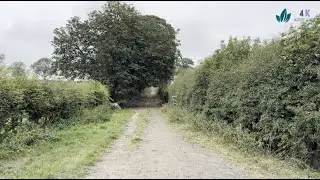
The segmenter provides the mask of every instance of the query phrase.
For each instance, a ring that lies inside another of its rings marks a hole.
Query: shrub
[[[93,109],[84,109],[79,118],[82,121],[86,123],[97,122],[102,122],[109,121],[111,116],[110,110],[110,106],[105,104],[104,105],[100,105]]]
[[[53,124],[58,121],[68,120],[75,115],[81,110],[85,108],[92,108],[104,104],[108,107],[109,99],[109,93],[106,87],[97,82],[66,82],[44,81],[32,79],[20,78],[1,78],[0,81],[0,143],[5,137],[7,133],[12,131],[15,132],[17,126],[22,123],[22,119],[26,119],[31,122],[42,126],[43,127]]]
[[[0,159],[7,158],[18,153],[24,152],[27,149],[33,145],[43,140],[50,141],[56,141],[58,140],[53,132],[54,131],[46,131],[38,125],[37,125],[33,123],[25,123],[18,126],[16,127],[16,131],[14,132],[8,132],[0,145]]]
[[[25,104],[23,100],[23,91],[19,88],[18,84],[19,85],[21,81],[20,79],[9,80],[11,79],[1,79],[0,77],[0,100],[1,98],[0,105],[0,142],[3,135],[2,131],[4,127],[8,131],[15,128],[17,125],[19,121],[20,123],[23,117],[23,108]]]
[[[168,94],[169,96],[168,91],[168,86],[163,86],[165,85],[161,86],[160,86],[157,93],[158,93],[158,94],[160,98],[164,103],[168,103],[169,99]]]
[[[176,105],[190,109],[197,113],[205,116],[206,121],[218,122],[222,121],[227,123],[230,127],[239,128],[244,132],[254,135],[256,142],[264,148],[265,152],[273,153],[283,157],[292,157],[307,161],[311,160],[314,167],[320,167],[317,162],[320,158],[318,145],[320,141],[320,115],[319,111],[320,103],[320,79],[319,75],[320,57],[320,16],[304,23],[298,27],[293,27],[287,32],[278,37],[261,43],[256,40],[253,44],[249,37],[242,39],[230,38],[227,44],[221,43],[221,48],[215,52],[212,57],[206,58],[204,62],[193,70],[187,70],[179,73],[174,82],[169,88],[170,102],[174,101],[172,97],[176,96]],[[226,136],[235,136],[231,134]]]

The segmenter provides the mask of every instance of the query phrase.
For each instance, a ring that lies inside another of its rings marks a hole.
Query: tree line
[[[54,75],[54,61],[49,58],[44,57],[34,62],[30,67],[31,69],[35,74],[37,76],[44,79],[45,80],[49,77],[53,75]],[[27,68],[27,67],[24,62],[18,61],[13,62],[10,66],[6,67],[4,64],[5,59],[5,55],[4,54],[0,54],[0,68],[9,70],[12,76],[15,77],[24,77],[28,75],[29,74]]]
[[[96,80],[110,87],[111,96],[114,101],[126,102],[125,100],[137,95],[142,92],[145,88],[153,86],[155,87],[166,86],[172,79],[178,68],[187,68],[194,64],[190,58],[182,58],[181,54],[178,48],[180,42],[176,37],[179,29],[175,30],[167,21],[159,17],[152,15],[143,15],[131,5],[125,3],[115,2],[108,2],[99,10],[95,10],[89,13],[87,19],[82,20],[76,16],[72,17],[67,21],[66,25],[55,29],[52,44],[55,49],[51,58],[42,58],[31,65],[31,69],[35,72],[37,76],[46,79],[52,75],[61,76],[69,80],[80,79],[89,79]],[[20,62],[14,62],[9,68],[14,76],[25,76],[26,72],[24,63]]]

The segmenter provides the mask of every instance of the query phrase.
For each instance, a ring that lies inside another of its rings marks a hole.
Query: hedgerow
[[[109,102],[109,92],[107,88],[101,84],[93,81],[85,82],[75,82],[53,81],[43,81],[34,79],[20,78],[0,78],[0,143],[9,134],[15,133],[18,127],[22,125],[27,121],[40,126],[43,128],[54,124],[58,122],[67,121],[81,110],[88,108],[93,108],[102,105],[108,106]]]
[[[191,69],[179,73],[174,82],[169,88],[170,102],[178,106],[190,109],[205,116],[207,121],[223,122],[251,134],[266,153],[272,153],[282,157],[292,157],[300,159],[318,168],[320,157],[318,146],[320,142],[320,65],[320,16],[307,21],[297,27],[291,27],[289,31],[284,33],[277,37],[262,43],[258,40],[230,38],[227,44],[222,43],[220,49],[215,51],[214,55],[204,60],[195,70]]]

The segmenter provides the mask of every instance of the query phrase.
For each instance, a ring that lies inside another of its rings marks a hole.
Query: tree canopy
[[[194,66],[194,63],[192,59],[188,58],[183,58],[178,61],[178,65],[177,66],[185,69],[188,68],[190,68],[193,64]]]
[[[79,17],[72,17],[67,23],[65,27],[56,28],[54,31],[54,38],[52,43],[54,47],[53,57],[56,62],[56,71],[68,78],[85,78],[97,80],[110,86],[111,93],[113,100],[122,100],[138,94],[146,87],[155,86],[168,83],[172,78],[175,68],[176,61],[180,55],[178,48],[179,42],[176,38],[177,31],[163,19],[152,15],[143,15],[136,10],[133,6],[118,2],[109,2],[100,10],[89,13],[87,20],[81,21]]]
[[[26,76],[27,72],[26,71],[26,67],[24,63],[22,62],[14,62],[9,68],[13,76],[17,77],[20,76]]]
[[[5,58],[5,55],[4,54],[0,54],[0,64],[2,64]]]
[[[53,61],[51,59],[47,58],[42,58],[40,59],[31,65],[31,67],[36,74],[37,75],[43,77],[45,79],[53,73]]]

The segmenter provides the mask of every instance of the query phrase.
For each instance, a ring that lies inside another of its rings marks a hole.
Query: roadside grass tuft
[[[142,137],[144,134],[146,128],[149,123],[149,119],[147,117],[147,113],[151,112],[150,111],[150,109],[147,109],[139,114],[138,119],[137,125],[132,135],[131,144],[130,142],[131,147],[137,147],[141,141],[143,141]]]

